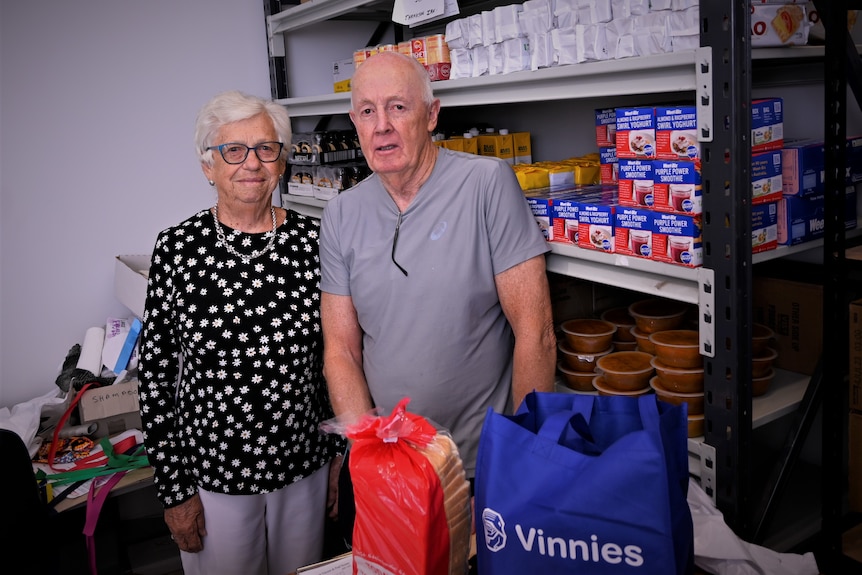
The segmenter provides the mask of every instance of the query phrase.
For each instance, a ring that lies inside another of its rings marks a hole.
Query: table
[[[112,488],[109,497],[113,497],[147,487],[153,484],[153,470],[150,466],[132,470],[126,473],[124,477]],[[87,496],[80,496],[73,499],[67,498],[57,504],[54,508],[58,513],[85,506],[87,501]]]

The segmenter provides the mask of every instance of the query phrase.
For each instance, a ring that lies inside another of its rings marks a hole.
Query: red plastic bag
[[[353,483],[356,512],[353,535],[354,574],[391,573],[398,575],[460,575],[467,572],[471,519],[469,487],[457,448],[447,432],[439,432],[423,417],[405,411],[409,399],[404,398],[388,417],[366,417],[346,430],[346,436],[354,441],[349,461],[349,468]]]

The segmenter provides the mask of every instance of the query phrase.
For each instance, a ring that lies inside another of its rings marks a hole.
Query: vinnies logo
[[[517,522],[513,527],[519,545],[527,552],[549,557],[596,563],[602,562],[613,565],[623,563],[632,567],[640,567],[644,565],[643,552],[642,547],[635,545],[622,545],[612,542],[600,543],[596,535],[591,535],[588,541],[557,536],[546,535],[543,529],[534,527],[526,528]],[[507,543],[506,524],[502,515],[493,509],[485,508],[482,513],[482,521],[486,547],[490,552],[499,552],[506,548]]]

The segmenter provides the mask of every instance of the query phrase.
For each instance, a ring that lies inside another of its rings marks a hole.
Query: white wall
[[[265,97],[270,96],[263,0],[43,0],[39,2],[0,0],[0,279],[0,406],[11,406],[50,391],[66,353],[91,326],[104,325],[106,318],[131,315],[113,296],[114,255],[128,253],[150,253],[158,231],[215,202],[213,193],[203,177],[193,151],[193,124],[198,109],[216,92],[234,88]]]

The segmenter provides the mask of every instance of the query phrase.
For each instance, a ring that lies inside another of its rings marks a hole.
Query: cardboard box
[[[613,253],[615,248],[614,237],[615,214],[618,202],[616,198],[611,198],[596,200],[581,200],[578,206],[578,246],[584,248],[606,252]]]
[[[773,366],[798,373],[809,375],[813,373],[822,351],[822,286],[801,280],[760,275],[752,278],[753,296],[752,300],[754,321],[769,326],[775,333],[775,341],[772,345],[779,354]],[[819,278],[823,274],[813,271],[806,273],[804,265],[794,265],[795,270],[800,278]]]
[[[849,510],[857,513],[862,512],[862,412],[851,411],[849,425],[849,452],[848,456],[849,472],[848,482],[849,488]]]
[[[604,109],[595,109],[595,121],[596,143],[598,147],[616,147],[616,110],[613,108],[608,108]]]
[[[619,166],[616,154],[616,149],[614,145],[610,147],[603,147],[599,148],[600,164],[600,183],[609,185],[618,184],[619,172]]]
[[[765,98],[753,100],[751,104],[752,117],[751,122],[751,153],[756,154],[772,150],[779,150],[784,146],[783,123],[783,98]]]
[[[782,167],[782,151],[771,151],[752,155],[751,164],[752,194],[752,204],[775,202],[781,199],[783,186]]]
[[[502,159],[508,163],[514,165],[515,163],[513,135],[506,131],[502,131],[498,133],[481,135],[478,136],[477,145],[478,151],[480,155],[495,157]]]
[[[117,255],[115,263],[114,290],[116,298],[139,318],[143,317],[145,304],[148,278],[152,254],[135,254],[133,255]]]
[[[784,245],[794,245],[822,238],[825,232],[825,197],[821,194],[811,196],[783,196],[779,202],[778,219],[778,243]],[[846,188],[845,221],[845,230],[851,230],[857,228],[857,195],[855,187],[851,185]]]
[[[616,108],[616,121],[615,144],[618,158],[639,159],[654,159],[656,150],[655,109],[651,107],[641,107],[637,108]]]
[[[683,160],[660,160],[653,160],[653,208],[657,211],[694,215],[702,213],[702,187],[701,174],[695,161]]]
[[[104,419],[128,413],[139,413],[138,380],[132,380],[123,383],[88,389],[81,397],[78,404],[81,421],[85,423]]]
[[[532,164],[531,132],[514,132],[512,134],[514,149],[514,160],[516,164]]]
[[[617,163],[618,175],[619,200],[621,205],[648,209],[654,207],[654,164],[652,160],[642,159],[619,158]]]
[[[849,393],[850,394],[849,403],[850,408],[855,410],[862,411],[862,299],[850,302],[849,309]]]
[[[614,234],[615,242],[615,253],[623,255],[629,255],[648,259],[652,259],[652,240],[654,221],[654,213],[648,210],[620,206],[616,209]]]
[[[686,160],[694,161],[700,159],[700,144],[697,137],[697,111],[695,106],[665,106],[656,108],[656,158],[673,161]]]
[[[802,139],[788,140],[782,150],[782,189],[784,195],[797,195],[802,196],[823,193],[824,187],[825,148],[823,140],[810,138]]]
[[[751,206],[752,226],[752,253],[757,253],[774,249],[778,246],[778,201],[766,204],[759,204]]]
[[[703,265],[702,221],[700,215],[687,215],[658,212],[652,212],[654,217],[652,235],[652,260],[660,261],[688,267],[699,267]]]
[[[782,153],[782,169],[783,195],[798,195],[803,196],[821,194],[825,192],[825,140],[812,138],[786,140]],[[848,137],[846,147],[845,182],[848,186],[862,179],[862,140],[858,137]]]

